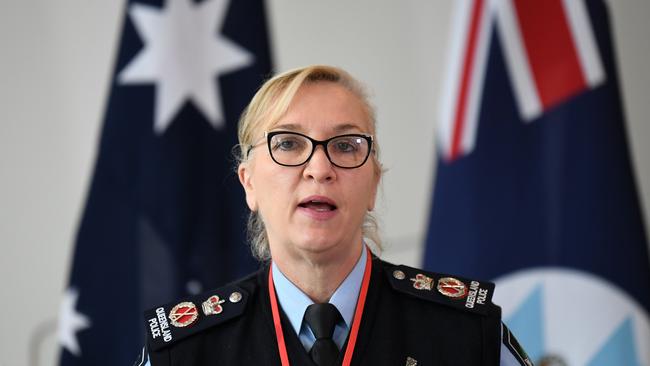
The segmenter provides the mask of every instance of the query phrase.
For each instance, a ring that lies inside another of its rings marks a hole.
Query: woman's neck
[[[282,255],[274,256],[273,261],[287,278],[310,298],[314,303],[323,303],[328,302],[332,295],[352,270],[361,256],[361,251],[364,247],[360,244],[353,250],[348,250],[344,255],[331,258],[324,258],[320,254],[312,255],[286,256]]]

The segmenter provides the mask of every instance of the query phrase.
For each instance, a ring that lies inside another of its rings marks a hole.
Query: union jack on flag
[[[486,66],[491,32],[496,28],[503,49],[508,74],[515,96],[517,108],[523,121],[531,122],[551,108],[584,91],[602,84],[606,77],[600,57],[586,6],[583,1],[567,0],[536,1],[522,0],[464,0],[458,2],[452,45],[444,95],[438,129],[442,149],[447,159],[452,160],[471,152],[476,142],[476,134]]]

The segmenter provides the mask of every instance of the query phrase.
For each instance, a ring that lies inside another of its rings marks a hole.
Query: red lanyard
[[[351,362],[357,338],[363,312],[370,279],[372,265],[371,254],[370,250],[366,246],[367,254],[365,268],[361,287],[350,332],[342,366],[349,366]],[[290,366],[289,360],[279,314],[279,309],[275,292],[272,273],[272,269],[270,267],[268,283],[271,307],[276,336],[282,366]]]

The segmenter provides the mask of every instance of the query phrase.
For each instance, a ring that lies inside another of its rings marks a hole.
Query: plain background
[[[0,4],[0,249],[0,366],[19,365],[54,365],[58,354],[54,329],[61,295],[67,280],[73,241],[93,168],[97,141],[122,20],[124,1],[108,0],[3,0]],[[388,169],[378,207],[387,249],[384,256],[391,260],[413,265],[419,265],[434,176],[434,127],[447,46],[449,23],[453,0],[334,0],[326,1],[274,0],[267,3],[274,62],[278,71],[314,63],[332,64],[345,68],[368,85],[378,112],[379,127],[378,138],[383,148],[383,161]],[[650,23],[650,0],[611,0],[610,5],[614,36],[633,157],[645,213],[650,206],[650,127],[647,122],[650,111]],[[125,299],[106,299],[110,301],[129,301]]]

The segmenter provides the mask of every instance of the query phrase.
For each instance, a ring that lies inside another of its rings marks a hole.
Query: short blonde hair
[[[359,98],[366,110],[371,134],[376,135],[376,125],[374,109],[369,102],[367,94],[362,84],[347,72],[339,68],[325,65],[315,65],[295,69],[279,74],[265,82],[257,92],[240,117],[238,128],[239,147],[236,151],[237,166],[248,162],[250,149],[263,137],[263,133],[278,122],[287,111],[293,99],[301,86],[308,83],[331,82],[342,86]],[[263,220],[258,212],[251,211],[248,221],[247,229],[249,241],[253,255],[260,261],[270,260],[270,252],[268,240]],[[378,226],[376,218],[370,213],[366,213],[362,226],[363,237],[372,242],[377,250],[381,250],[381,240],[378,233]],[[375,172],[379,177],[383,172],[378,153],[378,145],[375,138],[372,157]]]

